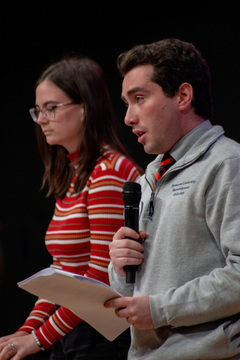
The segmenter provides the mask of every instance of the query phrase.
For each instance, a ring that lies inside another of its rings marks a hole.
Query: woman
[[[139,175],[139,171],[128,158],[116,135],[116,120],[114,116],[108,92],[100,66],[90,59],[83,57],[68,57],[54,64],[44,71],[36,85],[36,106],[29,111],[33,119],[38,125],[36,129],[39,147],[45,168],[43,186],[48,182],[49,189],[48,196],[54,192],[56,199],[55,211],[46,234],[46,246],[53,258],[53,267],[91,277],[108,284],[107,268],[109,263],[108,247],[113,235],[123,223],[122,187],[125,181],[135,181]],[[51,359],[103,359],[126,359],[130,340],[128,331],[119,336],[115,341],[109,342],[70,310],[39,298],[23,326],[16,333],[0,339],[0,359],[5,360],[16,354],[18,359],[39,351],[52,347]]]

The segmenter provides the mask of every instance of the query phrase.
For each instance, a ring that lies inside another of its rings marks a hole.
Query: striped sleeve
[[[43,347],[47,349],[55,342],[60,339],[82,321],[79,317],[70,310],[64,307],[60,307],[41,327],[36,330],[36,335],[40,342]]]
[[[24,324],[18,331],[25,331],[31,333],[32,331],[33,330],[38,328],[54,313],[55,309],[54,305],[53,303],[43,299],[39,298],[35,304],[35,305],[29,316]]]

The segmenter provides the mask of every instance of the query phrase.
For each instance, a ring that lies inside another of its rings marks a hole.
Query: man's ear
[[[191,85],[189,83],[185,82],[180,85],[177,94],[178,98],[178,102],[179,110],[182,111],[187,111],[190,109],[192,101],[193,101],[193,89]]]

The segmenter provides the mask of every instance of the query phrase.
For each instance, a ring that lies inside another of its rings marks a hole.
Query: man
[[[131,325],[132,342],[129,352],[129,360],[175,360],[240,359],[240,145],[225,136],[221,126],[212,126],[209,120],[212,111],[209,68],[196,48],[191,44],[175,39],[168,39],[148,45],[140,45],[121,55],[118,60],[118,66],[123,77],[122,97],[127,106],[125,123],[130,126],[147,153],[158,155],[154,161],[148,165],[145,175],[141,178],[142,198],[139,226],[141,230],[139,234],[127,227],[123,227],[116,233],[110,246],[111,263],[109,267],[111,285],[124,296],[108,301],[104,306],[114,308],[118,317],[125,318]],[[139,265],[135,284],[126,284],[124,265]],[[164,162],[171,165],[170,169],[159,170],[158,180],[155,185],[155,177],[164,155]],[[133,242],[128,237],[140,240]]]

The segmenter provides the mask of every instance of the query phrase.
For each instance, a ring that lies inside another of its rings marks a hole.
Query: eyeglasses
[[[56,110],[57,108],[73,104],[77,104],[74,102],[69,102],[67,103],[62,103],[55,105],[47,105],[41,109],[37,106],[33,108],[29,109],[29,112],[33,120],[33,121],[37,123],[40,113],[41,112],[45,118],[46,119],[49,121],[51,121],[55,120],[56,112]]]

